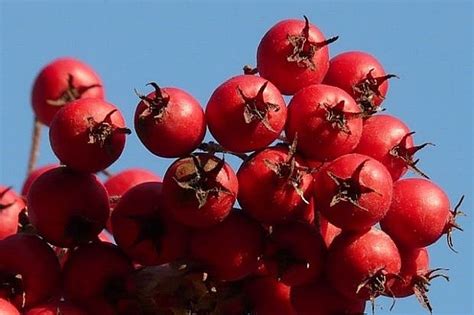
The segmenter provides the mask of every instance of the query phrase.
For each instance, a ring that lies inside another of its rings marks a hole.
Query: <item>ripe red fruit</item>
[[[118,159],[122,152],[125,144],[125,135],[130,134],[130,130],[125,127],[125,121],[121,114],[115,106],[100,99],[79,99],[62,108],[56,115],[50,126],[49,136],[51,147],[55,154],[62,163],[76,170],[86,172],[96,172],[105,169]]]
[[[319,232],[315,227],[303,222],[289,222],[280,225],[274,226],[271,233],[267,238],[263,257],[265,268],[269,274],[277,278],[282,282],[289,286],[296,286],[311,282],[317,279],[323,271],[326,254],[326,247]]]
[[[35,169],[30,173],[28,175],[22,186],[21,195],[26,197],[32,184],[40,175],[49,170],[55,168],[59,166],[60,165],[56,163],[54,164],[49,164],[39,167]]]
[[[5,315],[20,315],[19,311],[16,308],[16,307],[11,304],[11,303],[4,299],[0,298],[0,314]]]
[[[165,88],[161,88],[154,82],[148,84],[153,86],[156,90],[145,96],[139,94],[140,101],[135,112],[134,124],[137,135],[141,141],[149,151],[158,156],[167,158],[178,157],[191,153],[201,142],[204,138],[206,129],[206,124],[204,112],[198,101],[194,97],[183,90],[171,87]]]
[[[112,224],[114,232],[114,237],[119,247],[134,261],[143,265],[158,265],[171,262],[183,257],[186,253],[188,242],[188,234],[185,228],[172,220],[163,210],[163,202],[166,197],[162,192],[162,184],[157,182],[150,182],[137,185],[125,193],[117,205],[112,215]]]
[[[320,30],[314,25],[309,23],[308,19],[304,16],[304,21],[300,20],[290,19],[281,21],[274,25],[263,37],[258,47],[257,54],[257,69],[262,77],[272,82],[283,94],[292,95],[302,88],[312,84],[316,84],[321,83],[329,67],[329,54],[327,45],[335,41],[338,37],[326,39]]]
[[[390,294],[396,297],[405,297],[415,295],[424,308],[427,308],[432,314],[432,307],[428,298],[427,293],[432,280],[438,277],[442,277],[449,281],[449,277],[439,272],[445,270],[440,268],[434,269],[429,269],[429,257],[427,248],[411,249],[400,248],[401,263],[400,279],[393,282],[390,286]]]
[[[290,292],[291,288],[283,283],[271,277],[262,277],[249,280],[244,286],[244,293],[248,301],[251,314],[266,315],[297,315],[290,301]]]
[[[168,169],[163,180],[163,193],[167,197],[164,199],[165,207],[176,221],[185,225],[199,228],[208,227],[222,221],[228,215],[231,210],[236,198],[238,190],[238,182],[235,174],[231,167],[223,160],[216,157],[210,154],[196,154],[191,156],[182,158],[175,161]]]
[[[25,208],[25,204],[22,198],[14,191],[13,191],[11,187],[7,187],[0,185],[0,240],[17,233],[19,222],[19,216],[21,211]]]
[[[458,209],[460,203],[456,206],[454,211],[450,211],[450,204],[449,199],[445,192],[437,185],[429,180],[418,178],[409,178],[396,181],[393,188],[393,199],[389,210],[386,215],[380,223],[383,230],[392,237],[395,242],[400,245],[407,248],[420,248],[425,247],[435,242],[444,234],[448,233],[448,244],[452,249],[452,244],[450,238],[452,228],[461,229],[455,222],[455,217],[459,214]]]
[[[295,153],[295,148],[293,144],[290,149],[280,146],[268,148],[256,153],[243,163],[237,173],[239,184],[239,189],[238,200],[244,211],[261,222],[270,223],[280,222],[288,218],[293,217],[308,203],[311,196],[312,178],[311,171]]]
[[[232,281],[242,279],[251,273],[256,269],[258,261],[263,249],[263,231],[259,224],[245,216],[241,210],[234,210],[224,221],[209,228],[205,229],[196,230],[191,238],[191,257],[197,261],[204,264],[205,271],[208,271],[215,279],[223,281]]]
[[[339,88],[326,85],[312,85],[303,89],[296,93],[289,103],[286,129],[286,134],[290,142],[297,138],[297,149],[307,158],[323,161],[331,160],[337,157],[351,152],[357,145],[360,139],[362,132],[362,121],[360,109],[351,96]]]
[[[359,300],[350,300],[343,296],[330,286],[326,279],[321,279],[316,282],[291,288],[291,302],[295,310],[298,315],[350,315],[363,314],[365,307],[365,301]]]
[[[241,75],[231,78],[222,84],[214,91],[207,104],[206,111],[206,116],[210,132],[219,143],[228,150],[236,152],[248,152],[263,148],[276,140],[281,133],[285,124],[287,111],[285,102],[279,90],[270,82],[260,77],[252,75]]]
[[[104,99],[104,92],[101,80],[92,68],[80,60],[72,58],[59,58],[46,65],[37,76],[34,83],[32,93],[32,104],[36,117],[44,124],[49,126],[56,112],[68,103],[77,99],[92,98]]]
[[[53,301],[46,304],[43,304],[30,309],[23,315],[88,315],[86,312],[74,305],[67,302]]]
[[[131,169],[126,169],[114,174],[107,179],[104,183],[106,189],[110,198],[111,208],[111,212],[122,195],[130,189],[139,184],[147,182],[160,182],[162,181],[161,177],[148,170],[139,168],[129,168]],[[109,231],[113,231],[112,230],[111,224],[109,219],[106,226]]]
[[[323,83],[341,88],[351,95],[361,107],[365,114],[370,115],[378,111],[380,105],[383,101],[387,93],[388,87],[388,79],[396,76],[392,74],[386,74],[382,66],[376,58],[367,53],[359,51],[348,51],[340,54],[332,58],[329,64],[329,68],[324,78]]]
[[[352,153],[340,157],[324,166],[317,174],[315,180],[315,201],[317,209],[330,222],[340,228],[350,230],[361,230],[368,229],[382,219],[388,211],[392,198],[392,194],[393,186],[391,176],[383,165],[374,159],[364,155]]]
[[[377,295],[388,293],[387,289],[396,276],[400,272],[401,264],[401,259],[397,247],[390,237],[382,231],[373,228],[367,231],[361,232],[343,233],[336,237],[329,249],[329,253],[326,267],[329,283],[338,291],[349,299],[373,300]]]
[[[414,159],[414,154],[421,149],[430,143],[425,143],[421,145],[415,146],[413,142],[413,134],[403,122],[394,116],[386,115],[375,115],[365,120],[361,137],[359,143],[354,152],[370,156],[379,161],[385,166],[390,173],[394,182],[405,174],[408,168],[427,178],[427,177],[416,165],[418,161]]]
[[[114,244],[97,242],[88,244],[78,248],[71,252],[63,268],[63,279],[64,295],[67,300],[81,306],[91,315],[134,314],[138,314],[138,309],[130,313],[120,308],[128,305],[131,300],[132,289],[128,279],[129,276],[134,269],[129,259]]]
[[[30,222],[47,241],[56,246],[65,247],[72,247],[94,240],[104,227],[109,215],[109,205],[107,191],[95,175],[84,173],[79,173],[66,167],[58,167],[44,173],[33,182],[28,195],[28,211]]]
[[[29,308],[43,302],[58,293],[60,286],[60,268],[59,263],[54,252],[46,242],[35,235],[19,234],[14,234],[0,241],[0,298],[7,299],[19,309]]]

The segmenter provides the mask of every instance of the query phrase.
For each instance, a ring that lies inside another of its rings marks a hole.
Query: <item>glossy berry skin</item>
[[[53,151],[60,161],[64,164],[78,171],[87,172],[96,172],[105,169],[118,159],[124,149],[125,143],[125,135],[131,133],[125,126],[125,122],[122,115],[115,106],[100,99],[79,99],[62,108],[56,115],[50,126],[49,135],[50,143]]]
[[[109,243],[96,242],[85,245],[78,248],[71,252],[63,268],[63,277],[64,297],[69,301],[81,306],[89,314],[94,315],[105,314],[103,315],[122,314],[135,314],[138,312],[130,313],[125,312],[119,307],[126,305],[130,298],[130,288],[128,282],[128,277],[133,270],[133,266],[130,261],[117,246]]]
[[[324,216],[320,216],[319,220],[320,224],[320,232],[327,247],[329,248],[335,238],[340,234],[341,234],[342,230],[328,221]]]
[[[264,148],[278,138],[284,127],[286,119],[287,110],[285,102],[279,90],[270,82],[260,77],[252,75],[241,75],[232,78],[221,84],[212,94],[207,104],[206,111],[206,116],[210,132],[218,142],[228,150],[236,152],[249,152]]]
[[[289,103],[287,123],[285,131],[290,142],[294,141],[297,135],[297,148],[299,152],[307,158],[322,161],[328,161],[344,154],[350,153],[357,145],[360,139],[362,132],[362,119],[360,115],[361,112],[359,107],[351,96],[339,88],[321,84],[308,86],[296,93]]]
[[[395,242],[400,245],[407,248],[420,248],[425,247],[435,242],[445,233],[445,229],[448,224],[450,216],[450,204],[449,199],[445,192],[437,185],[429,180],[418,178],[409,178],[396,181],[393,188],[393,199],[389,210],[384,218],[380,223],[383,230],[392,237]]]
[[[162,181],[161,177],[148,170],[140,168],[129,168],[114,174],[107,179],[104,183],[104,185],[107,190],[108,194],[111,199],[110,201],[111,205],[111,213],[117,202],[117,198],[119,198],[124,194],[130,189],[139,184],[147,182],[160,182]],[[110,231],[112,231],[112,227],[109,218],[106,228]]]
[[[233,281],[242,279],[251,273],[256,269],[259,257],[262,253],[263,249],[263,231],[259,224],[249,218],[240,210],[234,210],[224,221],[216,225],[206,229],[196,230],[191,237],[191,257],[198,262],[204,264],[206,271],[217,280],[224,281]]]
[[[0,298],[0,314],[7,315],[20,315],[20,314],[16,307],[11,304],[11,303],[4,299]]]
[[[163,193],[166,197],[164,200],[166,209],[177,222],[192,227],[199,228],[203,228],[211,226],[220,222],[229,214],[235,202],[238,191],[238,183],[237,178],[230,165],[215,156],[208,154],[197,154],[190,157],[186,157],[176,160],[167,170],[163,180]]]
[[[303,160],[298,157],[290,154],[288,148],[281,146],[264,149],[256,153],[243,163],[237,173],[239,184],[239,191],[238,200],[244,211],[254,218],[261,222],[268,223],[274,223],[283,221],[296,215],[306,206],[305,200],[309,202],[311,196],[312,180],[312,175],[308,172]],[[293,170],[291,166],[294,162]]]
[[[391,176],[383,165],[374,159],[364,155],[352,153],[340,157],[324,166],[318,173],[315,179],[314,187],[317,209],[327,220],[336,226],[344,230],[365,230],[377,223],[383,218],[389,209],[392,198],[392,194],[393,186]]]
[[[348,93],[362,106],[373,107],[367,109],[375,110],[383,102],[388,90],[389,84],[387,79],[394,75],[387,75],[379,61],[373,56],[365,52],[359,51],[349,51],[340,54],[332,58],[329,63],[329,68],[323,81],[324,84],[335,86],[344,90]]]
[[[109,205],[107,191],[97,177],[93,174],[76,172],[66,167],[58,167],[44,173],[34,181],[28,194],[28,209],[30,221],[40,235],[53,245],[61,247],[73,247],[94,240],[104,227],[109,215]]]
[[[200,104],[192,95],[181,89],[172,87],[160,88],[155,83],[151,83],[157,91],[149,93],[146,97],[140,96],[141,100],[136,109],[134,121],[135,130],[138,136],[141,141],[149,151],[158,156],[168,158],[177,158],[188,154],[197,148],[204,138],[206,129],[206,124],[204,112]]]
[[[251,314],[268,315],[272,315],[276,314],[283,315],[297,315],[290,301],[290,295],[291,287],[279,281],[272,277],[261,277],[259,278],[255,278],[247,281],[243,288],[244,294],[248,301]]]
[[[44,124],[48,126],[50,125],[56,112],[68,103],[76,99],[93,98],[104,99],[104,91],[102,82],[99,76],[90,66],[79,60],[74,58],[59,58],[46,65],[37,76],[34,83],[31,97],[33,109],[37,118]]]
[[[358,299],[367,300],[371,297],[375,297],[387,291],[387,288],[394,279],[396,274],[400,273],[401,263],[401,259],[397,247],[390,237],[382,231],[373,228],[367,231],[361,232],[343,233],[336,237],[329,249],[326,271],[329,282],[336,290],[350,300]],[[358,287],[365,282],[367,283],[357,293]],[[382,288],[381,292],[377,289],[380,285]]]
[[[24,315],[81,315],[88,315],[86,312],[74,305],[66,302],[57,301],[53,301],[48,303],[39,305],[32,308],[25,312]]]
[[[138,185],[129,190],[122,196],[113,213],[111,219],[114,232],[114,237],[117,244],[133,261],[143,265],[158,265],[166,263],[170,263],[183,257],[186,253],[188,242],[188,232],[185,227],[173,221],[163,209],[163,201],[165,197],[162,192],[162,184],[158,182],[146,182]]]
[[[307,20],[301,20],[291,19],[280,21],[268,30],[260,42],[257,51],[257,68],[261,77],[271,81],[284,95],[292,95],[302,88],[312,84],[316,84],[321,83],[329,67],[329,59],[328,44],[338,38],[327,40],[319,29]]]
[[[19,309],[23,310],[23,293],[24,295],[24,308],[26,309],[44,302],[53,296],[59,293],[60,287],[60,266],[57,258],[54,252],[46,242],[35,235],[19,234],[9,236],[5,239],[0,241],[0,283],[2,283],[2,287],[0,287],[0,297],[8,300]]]
[[[25,208],[25,203],[21,197],[10,187],[6,187],[0,184],[0,240],[17,233],[19,222],[19,215],[21,211]]]
[[[408,169],[406,161],[399,157],[393,155],[392,150],[401,143],[402,139],[410,132],[408,126],[396,117],[388,115],[375,115],[365,120],[364,122],[362,135],[358,145],[354,152],[370,156],[379,161],[385,166],[390,173],[394,182],[406,173]],[[409,134],[406,138],[406,148],[413,148],[413,138]]]
[[[51,169],[55,168],[59,166],[59,164],[55,163],[53,164],[49,164],[39,167],[35,169],[30,173],[28,175],[22,186],[21,195],[26,197],[27,196],[32,183],[42,174]]]
[[[291,292],[291,302],[298,315],[348,315],[363,314],[365,307],[365,301],[348,299],[339,293],[328,283],[326,279],[322,278],[317,281],[302,286],[292,287]]]
[[[311,282],[317,279],[323,271],[327,250],[322,238],[318,231],[315,227],[304,222],[289,222],[283,224],[274,226],[272,232],[267,238],[263,258],[265,268],[275,279],[279,278],[279,280],[289,286],[296,286]]]

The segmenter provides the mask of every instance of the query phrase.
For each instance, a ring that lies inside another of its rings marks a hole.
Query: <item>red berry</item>
[[[208,227],[222,221],[230,212],[235,202],[238,190],[238,182],[235,174],[231,167],[223,160],[209,154],[198,154],[176,160],[168,169],[163,180],[163,192],[166,197],[164,200],[166,209],[170,212],[173,218],[178,222],[188,226],[200,228]]]
[[[390,285],[389,295],[393,295],[393,297],[405,297],[415,295],[420,303],[431,312],[433,311],[427,293],[432,280],[438,277],[442,277],[449,281],[449,278],[441,272],[447,269],[436,268],[438,269],[430,269],[429,264],[429,257],[427,248],[415,249],[410,249],[400,248],[401,263],[401,270],[399,274],[399,278]]]
[[[278,89],[270,82],[260,77],[251,75],[240,75],[232,78],[222,84],[215,90],[210,98],[206,108],[206,115],[210,132],[219,143],[227,149],[236,152],[248,152],[263,148],[276,140],[284,128],[287,111],[284,99]]]
[[[196,261],[204,264],[205,268],[215,279],[223,281],[232,281],[242,279],[251,273],[256,270],[259,257],[262,253],[263,243],[263,230],[258,224],[244,215],[239,209],[231,213],[223,222],[206,229],[196,230],[191,239],[191,255]]]
[[[387,289],[396,276],[400,272],[401,264],[401,260],[397,247],[390,237],[382,231],[373,228],[367,231],[361,232],[343,233],[336,237],[329,249],[329,252],[326,269],[329,282],[335,289],[349,299],[355,299],[368,300],[377,297],[378,295],[388,293]]]
[[[122,152],[125,144],[125,135],[130,133],[129,129],[125,128],[125,121],[121,114],[115,106],[100,99],[79,99],[62,108],[56,115],[50,126],[49,137],[51,146],[55,154],[62,163],[76,170],[86,172],[96,172],[105,169],[118,159]]]
[[[249,304],[249,309],[251,310],[251,314],[266,315],[297,315],[290,301],[290,292],[291,288],[283,283],[271,277],[263,277],[261,278],[256,278],[248,281],[245,285],[243,290]]]
[[[362,124],[361,111],[351,96],[339,88],[326,85],[312,85],[303,89],[296,93],[289,103],[287,124],[285,130],[289,141],[294,141],[297,137],[297,149],[307,158],[323,161],[331,160],[339,156],[352,152],[359,142],[362,132]]]
[[[363,314],[365,307],[365,301],[348,299],[339,293],[324,279],[321,279],[315,282],[301,286],[292,287],[291,292],[291,301],[294,308],[298,315],[348,315]]]
[[[183,257],[186,253],[188,242],[188,234],[186,229],[169,218],[169,215],[165,214],[163,208],[163,202],[166,197],[162,192],[162,184],[157,182],[150,182],[137,185],[125,193],[117,205],[111,217],[114,233],[114,237],[119,247],[134,261],[143,265],[158,265],[172,262]]]
[[[14,234],[0,241],[0,298],[7,299],[20,310],[26,309],[47,301],[51,297],[59,293],[60,287],[60,266],[55,254],[48,244],[37,236],[24,234]]]
[[[332,58],[329,64],[329,68],[325,77],[323,83],[341,88],[351,95],[361,107],[364,112],[369,115],[373,114],[378,111],[378,108],[386,96],[388,88],[388,79],[397,76],[390,74],[386,74],[382,66],[377,59],[368,53],[357,51],[348,51],[340,54]]]
[[[171,87],[165,88],[161,88],[155,83],[150,83],[156,90],[146,96],[140,95],[141,100],[135,112],[135,129],[140,140],[150,152],[158,156],[171,158],[186,155],[195,150],[204,138],[206,129],[206,124],[203,110],[198,101],[192,96],[186,92],[180,89]]]
[[[294,145],[289,149],[282,146],[278,146],[265,149],[252,155],[249,159],[242,164],[237,174],[239,182],[239,191],[238,200],[244,211],[261,222],[270,223],[280,222],[288,218],[293,217],[305,206],[310,203],[308,200],[311,196],[312,178],[311,171],[304,165],[304,161],[294,154]]]
[[[320,231],[324,241],[327,247],[329,248],[333,241],[342,231],[343,230],[339,228],[328,221],[325,217],[321,216],[320,217]]]
[[[390,175],[384,166],[379,162],[367,156],[355,153],[344,155],[325,165],[317,174],[315,180],[315,199],[317,210],[330,222],[340,228],[351,230],[361,230],[368,229],[382,219],[388,211],[392,198],[392,180]]]
[[[19,222],[19,217],[20,213],[25,207],[25,203],[21,197],[17,195],[16,191],[13,191],[11,187],[7,187],[0,185],[0,240],[17,233]]]
[[[95,175],[76,172],[66,167],[58,167],[44,173],[33,182],[28,195],[28,211],[30,222],[47,241],[56,246],[65,247],[72,247],[94,240],[104,227],[109,214],[109,205],[107,191]]]
[[[400,179],[394,183],[393,192],[393,199],[389,210],[386,215],[380,223],[383,230],[392,237],[395,242],[400,245],[407,248],[420,248],[428,246],[436,241],[453,226],[459,228],[455,223],[452,216],[449,199],[445,192],[437,185],[429,180],[418,178]],[[457,213],[457,206],[454,212]]]
[[[364,122],[362,136],[354,152],[370,156],[379,161],[385,166],[390,173],[394,182],[405,174],[408,168],[410,168],[422,176],[427,177],[422,171],[417,168],[416,163],[419,161],[414,159],[414,154],[419,150],[431,143],[426,143],[418,146],[414,146],[413,141],[413,134],[403,122],[397,118],[389,115],[376,115],[368,118]]]
[[[279,225],[273,227],[272,232],[267,238],[264,254],[264,262],[267,272],[274,276],[287,285],[292,286],[300,285],[311,282],[317,279],[322,272],[326,256],[326,247],[320,234],[316,228],[304,222],[290,222]]]
[[[32,183],[42,174],[47,171],[51,169],[55,168],[59,166],[56,162],[55,164],[49,164],[39,167],[35,169],[30,173],[28,175],[22,186],[21,195],[26,197],[27,196]]]
[[[272,82],[283,94],[290,95],[309,85],[321,83],[329,67],[329,54],[327,45],[335,41],[337,37],[326,39],[319,29],[314,25],[309,23],[308,19],[304,17],[305,21],[292,19],[280,21],[271,28],[263,37],[258,47],[257,54],[257,69],[262,77]]]
[[[139,184],[146,182],[160,182],[162,181],[161,177],[148,170],[139,168],[129,168],[131,169],[126,169],[114,174],[107,179],[104,183],[106,189],[110,198],[111,208],[111,212],[122,195],[130,189]],[[111,222],[110,224],[110,217],[108,221],[106,227],[108,231],[112,231]]]
[[[92,68],[80,60],[72,58],[60,58],[53,61],[44,67],[38,75],[35,80],[32,92],[32,105],[36,116],[40,121],[46,125],[50,125],[56,112],[68,103],[77,99],[92,98],[104,99],[104,92],[101,80]]]
[[[71,252],[63,268],[63,277],[64,295],[66,299],[84,308],[91,315],[136,314],[139,312],[128,313],[118,308],[130,299],[131,290],[128,278],[133,270],[133,267],[129,259],[121,252],[117,246],[109,243],[101,243],[97,242],[88,244],[78,248]]]

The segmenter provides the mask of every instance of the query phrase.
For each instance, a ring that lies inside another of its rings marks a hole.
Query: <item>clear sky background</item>
[[[178,2],[128,1],[0,1],[1,66],[0,137],[0,183],[20,189],[26,170],[32,121],[30,106],[30,89],[36,73],[48,62],[60,56],[73,56],[88,62],[101,75],[105,83],[107,99],[121,109],[130,127],[137,100],[134,87],[145,93],[150,90],[146,82],[155,81],[162,86],[177,86],[190,92],[205,106],[210,94],[221,82],[239,73],[243,64],[255,64],[256,47],[266,30],[281,19],[308,17],[328,36],[340,35],[340,39],[329,47],[331,55],[350,50],[364,50],[378,57],[388,72],[398,74],[400,79],[391,81],[390,91],[384,104],[388,112],[403,119],[416,134],[416,143],[435,142],[437,147],[429,147],[418,155],[421,159],[419,166],[447,191],[454,205],[462,194],[467,195],[463,208],[470,216],[460,219],[465,231],[454,236],[459,255],[451,252],[443,239],[430,248],[433,267],[449,267],[450,284],[440,279],[432,284],[430,295],[436,314],[472,314],[473,175],[473,47],[473,10],[471,1],[329,1],[325,2],[309,1],[239,1],[182,1]],[[121,158],[109,169],[116,171],[133,166],[146,167],[162,175],[172,160],[157,158],[147,151],[134,134],[129,136],[126,148]],[[389,300],[378,299],[376,314],[428,314],[417,303],[415,297],[397,301],[394,311],[388,312]],[[42,140],[40,164],[54,162],[45,131]]]

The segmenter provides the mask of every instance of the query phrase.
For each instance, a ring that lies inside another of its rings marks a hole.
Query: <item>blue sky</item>
[[[0,183],[20,189],[26,169],[32,120],[30,105],[30,89],[36,73],[43,65],[59,56],[73,56],[85,61],[95,68],[104,80],[107,98],[121,109],[130,127],[137,100],[133,88],[148,92],[147,82],[156,81],[162,86],[177,86],[190,92],[205,106],[210,94],[221,82],[240,72],[243,64],[255,64],[255,52],[260,39],[268,28],[281,19],[307,16],[328,36],[340,35],[339,40],[330,47],[331,56],[347,50],[364,50],[378,57],[387,71],[399,75],[400,80],[393,80],[385,104],[388,113],[400,117],[416,132],[415,139],[417,143],[429,141],[437,144],[419,153],[421,168],[449,194],[454,205],[463,193],[467,196],[463,208],[470,216],[460,219],[465,231],[454,236],[459,255],[451,252],[443,240],[430,248],[433,267],[450,268],[451,283],[440,280],[433,283],[430,294],[436,314],[472,314],[472,244],[473,174],[473,47],[473,10],[471,1],[331,1],[324,2],[308,1],[233,1],[182,1],[178,2],[128,1],[6,1],[1,1],[0,49]],[[162,175],[171,161],[157,158],[147,151],[134,134],[129,136],[126,149],[120,160],[111,167],[112,171],[134,166],[146,167]],[[427,314],[413,298],[398,301],[393,312],[388,311],[390,301],[379,300],[376,314]],[[39,164],[55,161],[44,133]]]

